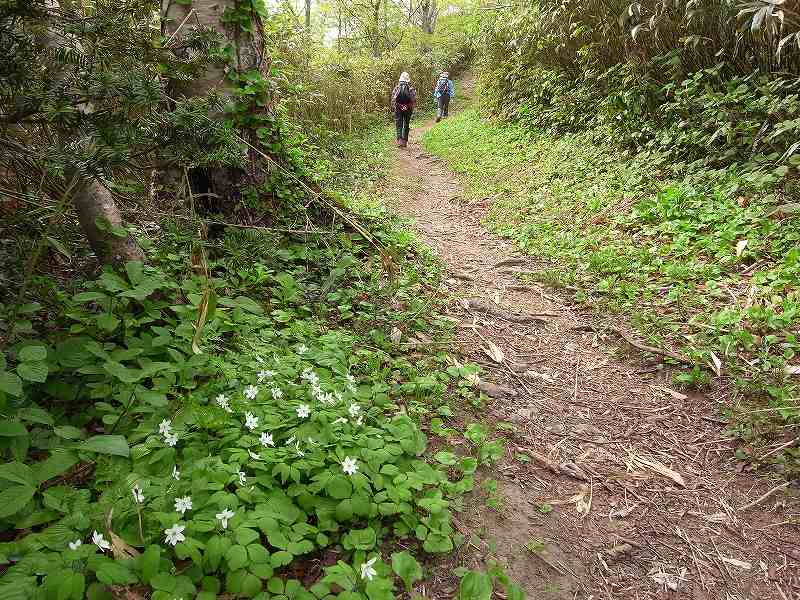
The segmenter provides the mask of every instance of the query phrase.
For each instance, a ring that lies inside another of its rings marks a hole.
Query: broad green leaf
[[[17,365],[17,374],[23,379],[30,382],[43,383],[46,381],[49,369],[46,363],[41,361],[37,362],[23,362]]]
[[[27,465],[23,463],[15,461],[10,463],[0,464],[0,479],[20,484],[29,487],[36,487],[37,481],[33,470]]]
[[[248,573],[243,578],[240,589],[242,594],[246,597],[253,597],[260,592],[262,587],[261,580],[253,574]]]
[[[23,392],[22,387],[22,381],[19,376],[10,372],[2,371],[0,374],[0,391],[17,397],[21,396]]]
[[[21,420],[31,422],[47,425],[53,425],[54,421],[51,415],[43,409],[35,406],[23,408],[17,412],[17,415]]]
[[[12,516],[24,507],[33,497],[36,492],[36,488],[28,485],[21,485],[7,488],[0,493],[0,518],[6,518]]]
[[[79,447],[81,450],[124,457],[130,457],[130,449],[125,437],[118,435],[98,435],[90,438],[83,442]]]
[[[235,535],[237,543],[241,545],[246,546],[259,538],[259,533],[252,529],[245,527],[241,526],[236,529]]]
[[[237,296],[235,299],[236,306],[237,306],[251,313],[259,315],[263,314],[264,310],[262,306],[250,298],[243,296]]]
[[[260,544],[250,544],[247,548],[250,563],[253,564],[264,563],[268,563],[270,558],[269,551],[265,547]]]
[[[443,451],[435,453],[434,458],[442,464],[449,466],[455,465],[458,461],[458,457],[451,452]]]
[[[66,425],[62,426],[58,426],[54,428],[54,434],[63,439],[74,440],[81,439],[84,434],[82,430],[73,426]]]
[[[287,565],[292,562],[293,558],[292,554],[286,551],[281,550],[272,554],[270,558],[272,566],[276,568]]]
[[[413,583],[421,579],[423,575],[421,566],[415,558],[407,551],[392,553],[392,568],[395,574],[403,581],[407,591],[411,593]]]
[[[462,578],[457,595],[457,600],[491,600],[492,592],[492,585],[490,577],[486,572],[470,571]]]
[[[151,545],[144,551],[139,559],[139,569],[142,573],[141,578],[143,582],[150,583],[150,581],[156,574],[161,563],[161,546]]]
[[[99,315],[96,319],[97,326],[101,329],[109,333],[114,331],[120,323],[120,319],[119,319],[110,313],[106,313]]]
[[[140,261],[130,261],[125,264],[125,269],[130,281],[134,285],[138,285],[142,280],[143,276],[144,264]]]
[[[140,369],[128,368],[116,361],[108,361],[103,364],[104,370],[124,383],[135,383],[144,377],[144,372]]]
[[[28,435],[28,431],[22,423],[18,421],[0,421],[0,437],[19,437]]]
[[[326,491],[332,498],[339,499],[344,499],[352,497],[352,486],[349,480],[344,475],[336,475],[330,479],[326,485]]]
[[[50,457],[44,461],[36,464],[34,468],[36,477],[36,484],[42,483],[65,473],[78,462],[78,458],[71,452],[62,450],[58,450],[51,453]]]
[[[232,546],[226,551],[225,556],[229,571],[235,571],[244,568],[248,562],[247,548],[244,546],[236,544]]]
[[[21,349],[18,356],[18,359],[23,362],[37,362],[44,361],[47,356],[47,349],[42,345],[29,345]]]
[[[102,292],[90,291],[79,293],[72,297],[74,301],[79,303],[94,302],[105,300],[108,296]]]

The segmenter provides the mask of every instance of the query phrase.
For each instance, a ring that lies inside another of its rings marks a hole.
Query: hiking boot
[[[440,122],[442,117],[441,116],[437,116],[435,120],[436,123],[439,123]]]
[[[400,140],[400,144],[399,144],[401,148],[403,148],[407,147],[407,140]]]
[[[397,147],[403,147],[403,140],[401,139],[399,139],[395,142],[397,143]]]

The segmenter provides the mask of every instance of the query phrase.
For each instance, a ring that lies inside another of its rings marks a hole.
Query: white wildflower
[[[349,384],[351,385],[355,385],[356,382],[354,377],[350,374],[347,374],[346,378]]]
[[[218,406],[227,412],[233,412],[229,404],[229,399],[223,394],[219,394],[216,398],[216,402]]]
[[[344,473],[349,475],[353,475],[357,472],[359,468],[357,464],[357,459],[346,456],[341,465]]]
[[[137,484],[132,489],[132,494],[136,503],[140,504],[144,502],[145,498],[141,489]]]
[[[180,480],[180,472],[177,467],[178,466],[174,464],[172,472],[172,477],[176,480]]]
[[[351,404],[348,409],[348,411],[351,417],[355,418],[359,413],[361,409],[361,407],[357,404]]]
[[[97,547],[103,551],[110,549],[111,547],[110,543],[106,540],[104,538],[102,534],[95,530],[92,536],[92,541]]]
[[[222,511],[222,512],[215,515],[216,519],[220,521],[223,529],[227,529],[229,520],[234,517],[235,513],[227,508]]]
[[[191,510],[193,508],[191,496],[187,496],[182,498],[176,498],[175,503],[175,510],[183,515],[187,510]]]
[[[283,391],[279,388],[276,387],[271,389],[272,398],[277,400],[282,398],[283,396]]]
[[[364,423],[364,417],[363,415],[359,415],[357,419],[355,419],[355,424],[358,426],[362,426]]]
[[[304,354],[308,351],[308,347],[303,344],[299,344],[301,345],[297,346],[296,351],[299,354]]]
[[[267,433],[262,431],[260,438],[260,442],[263,447],[274,446],[274,442],[272,434]]]
[[[309,417],[311,410],[310,412],[310,407],[307,405],[303,404],[296,408],[298,418],[305,418]]]
[[[248,412],[245,415],[246,422],[245,423],[245,427],[251,431],[258,427],[259,418],[252,413]]]
[[[166,436],[171,434],[172,428],[171,420],[165,419],[159,424],[159,434]]]
[[[306,368],[302,373],[301,378],[307,381],[314,387],[319,386],[319,378],[317,374],[310,368]]]
[[[299,444],[299,440],[296,444],[295,449],[299,457],[304,457],[305,455],[305,453],[304,452],[300,450]]]
[[[167,543],[174,546],[186,539],[185,535],[183,533],[185,526],[177,524],[174,524],[172,527],[164,530],[166,544]]]
[[[377,574],[377,571],[373,567],[373,566],[377,560],[377,557],[373,557],[373,558],[366,562],[361,565],[361,575],[362,579],[366,579],[371,581]]]
[[[173,433],[169,433],[165,435],[164,439],[164,443],[168,446],[173,447],[177,444],[178,440],[178,436]]]
[[[251,386],[247,386],[244,390],[244,396],[250,400],[251,400],[255,399],[258,393],[258,388],[253,385],[249,385]]]
[[[241,486],[245,486],[247,484],[247,480],[246,475],[243,471],[239,471],[238,473],[239,481]]]
[[[248,449],[248,453],[251,459],[256,460],[260,460],[261,458],[261,456],[260,455],[249,450]]]
[[[73,542],[69,542],[68,545],[69,549],[75,551],[73,550],[77,550],[81,545],[82,547],[82,539],[78,539]]]
[[[270,370],[262,370],[257,375],[259,384],[260,383],[264,381],[264,380],[273,378],[275,376],[275,372],[274,372]]]

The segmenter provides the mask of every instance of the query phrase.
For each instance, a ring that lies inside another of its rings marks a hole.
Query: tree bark
[[[141,249],[130,235],[119,236],[112,233],[108,225],[112,228],[118,228],[122,226],[122,218],[110,191],[97,180],[82,179],[78,183],[73,193],[72,201],[77,213],[82,228],[95,254],[102,263],[120,266],[129,261],[145,261],[145,256]],[[98,226],[98,222],[107,224],[102,229]]]
[[[98,228],[97,221],[106,222],[116,228],[122,227],[122,219],[113,197],[109,190],[96,180],[85,175],[76,175],[77,182],[72,194],[72,200],[85,236],[99,261],[104,264],[120,265],[130,261],[145,261],[145,255],[137,243],[130,235],[120,236],[115,235],[109,230]],[[57,21],[61,3],[57,0],[45,0],[45,5],[52,21]],[[58,40],[50,29],[45,29],[43,36],[43,44],[47,47],[53,49],[59,46]],[[66,75],[66,71],[59,72],[55,64],[52,70],[58,74],[54,83],[59,85]],[[82,113],[91,115],[92,109],[91,104],[80,104],[77,109]],[[58,27],[53,27],[53,31],[58,31]]]
[[[252,14],[253,22],[248,32],[236,25],[228,27],[221,20],[227,10],[235,10],[239,5],[238,0],[194,0],[191,5],[179,4],[173,0],[162,0],[162,33],[167,39],[178,40],[196,30],[211,30],[220,34],[233,48],[233,65],[221,60],[208,65],[204,72],[189,82],[175,86],[173,92],[188,98],[206,96],[212,92],[229,98],[233,96],[233,86],[226,75],[231,68],[240,74],[250,70],[262,70],[264,47],[256,32],[261,30],[257,15]],[[238,195],[240,184],[246,173],[229,167],[199,170],[189,175],[192,182],[203,181],[203,185],[196,188],[192,185],[194,192],[213,195],[224,202]],[[214,118],[220,115],[210,115]]]
[[[381,51],[381,46],[380,42],[381,36],[380,15],[380,11],[382,3],[382,0],[375,0],[373,7],[374,28],[373,49],[373,54],[375,58],[380,57]]]
[[[421,27],[424,32],[428,34],[433,34],[435,27],[437,12],[437,0],[423,0],[420,5],[421,19]]]
[[[305,24],[306,28],[310,30],[311,26],[311,16],[312,0],[305,0]]]

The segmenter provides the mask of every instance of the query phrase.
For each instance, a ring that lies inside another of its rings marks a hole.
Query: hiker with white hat
[[[407,72],[403,72],[400,76],[399,81],[392,93],[391,100],[391,107],[395,114],[395,118],[398,147],[406,147],[408,140],[410,128],[410,122],[417,97],[417,93],[414,87],[410,83],[410,77]]]

